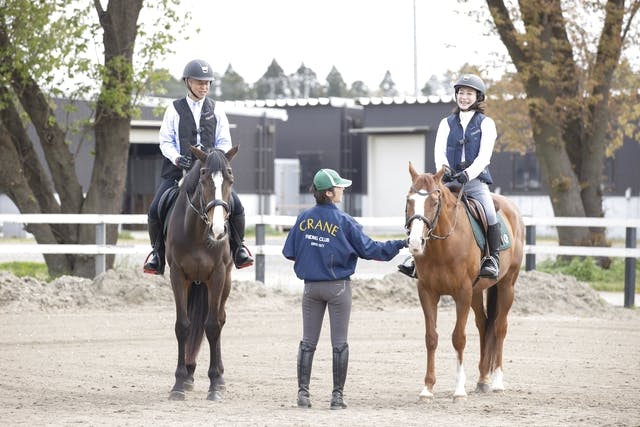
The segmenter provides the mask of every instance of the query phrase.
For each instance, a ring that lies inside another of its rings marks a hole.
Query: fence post
[[[260,282],[265,283],[265,255],[262,251],[258,250],[256,254],[255,261],[255,280]],[[261,223],[257,223],[255,226],[256,237],[256,245],[260,248],[265,245],[265,224]]]
[[[529,245],[535,246],[536,242],[536,229],[535,225],[526,225],[526,244]],[[535,253],[531,254],[525,254],[525,271],[535,270],[536,260]]]
[[[96,245],[106,245],[106,223],[97,223],[96,226]],[[100,274],[105,272],[106,266],[106,256],[103,252],[103,254],[97,254],[95,257],[95,275],[97,276]]]
[[[636,259],[632,257],[627,257],[625,260],[625,275],[624,298],[624,308],[634,308],[636,271]],[[636,228],[628,227],[626,230],[626,248],[636,248]]]

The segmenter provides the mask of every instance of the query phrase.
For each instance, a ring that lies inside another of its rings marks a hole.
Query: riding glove
[[[462,171],[457,173],[452,177],[456,180],[461,184],[465,184],[469,181],[469,177],[466,171]]]
[[[446,184],[447,183],[449,183],[455,180],[454,174],[453,176],[450,171],[446,171],[443,175],[442,178],[442,182]]]
[[[179,156],[176,160],[176,166],[186,170],[190,169],[190,168],[192,164],[191,158],[187,156]]]

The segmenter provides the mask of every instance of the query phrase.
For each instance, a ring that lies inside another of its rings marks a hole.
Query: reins
[[[464,185],[462,185],[458,194],[455,206],[454,222],[449,231],[443,236],[434,234],[434,230],[442,210],[441,190],[439,188],[431,191],[417,190],[412,185],[411,191],[425,197],[433,193],[438,193],[438,203],[435,215],[431,221],[423,215],[417,214],[410,217],[406,222],[405,229],[409,232],[412,222],[416,219],[422,220],[426,225],[427,230],[424,232],[422,237],[425,241],[433,238],[437,240],[443,240],[448,238],[453,232],[457,224],[458,214],[458,210],[457,208],[460,202],[463,193]]]

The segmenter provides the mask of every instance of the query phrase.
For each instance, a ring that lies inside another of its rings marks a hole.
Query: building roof
[[[215,102],[223,105],[225,113],[229,115],[252,117],[265,117],[271,119],[286,121],[288,120],[288,115],[286,110],[278,108],[265,108],[272,106],[260,105],[254,105],[248,104],[243,101],[218,101]],[[167,107],[173,100],[172,98],[158,97],[145,97],[141,102],[142,105],[148,107]]]
[[[309,98],[291,98],[252,100],[224,101],[225,109],[228,106],[234,106],[242,108],[281,108],[303,106],[317,106],[352,107],[356,108],[371,105],[391,105],[414,104],[425,104],[448,103],[453,102],[453,97],[445,95],[442,96],[435,95],[431,96],[421,96],[417,97],[411,96],[381,97],[367,97],[351,98],[331,97]]]

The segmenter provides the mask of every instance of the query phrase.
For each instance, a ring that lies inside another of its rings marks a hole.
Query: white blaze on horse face
[[[225,210],[223,206],[217,205],[213,210],[213,217],[211,223],[211,228],[214,236],[222,236],[225,231]],[[224,178],[221,171],[218,171],[212,174],[212,178],[215,186],[214,200],[222,200],[222,186]]]
[[[412,221],[410,226],[409,239],[409,244],[408,249],[412,255],[420,255],[423,251],[423,237],[424,221],[417,218]],[[409,197],[414,203],[414,214],[417,215],[424,216],[424,207],[427,196],[415,193]]]

